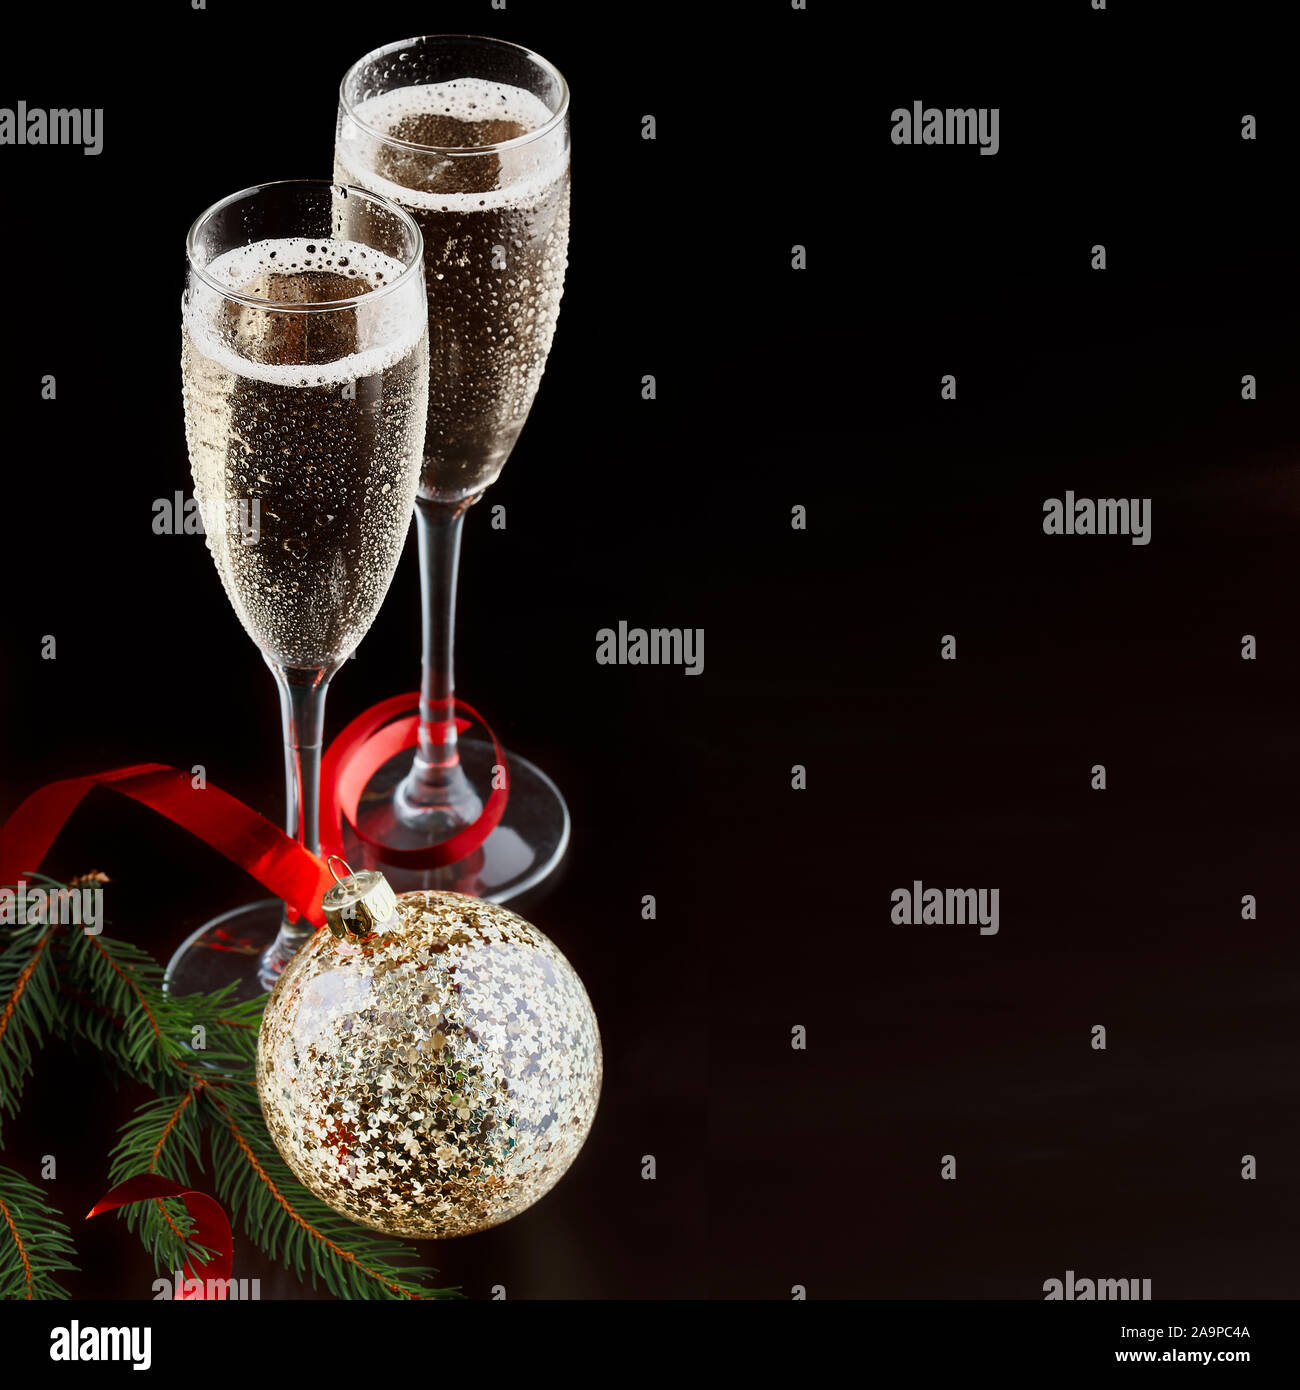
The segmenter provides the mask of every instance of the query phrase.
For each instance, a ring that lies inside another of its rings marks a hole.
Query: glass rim
[[[186,236],[186,256],[190,272],[224,299],[248,306],[291,313],[336,311],[373,301],[402,286],[417,274],[424,276],[424,244],[419,225],[405,209],[379,194],[352,184],[344,184],[332,179],[304,178],[270,181],[253,185],[222,198],[205,209],[192,223]],[[414,236],[414,246],[411,258],[405,262],[401,274],[388,283],[356,295],[335,300],[304,302],[273,300],[244,293],[218,280],[197,259],[196,237],[200,229],[210,218],[235,203],[273,188],[295,187],[345,190],[346,197],[359,194],[397,217]]]
[[[557,67],[542,55],[522,45],[489,36],[469,34],[437,34],[413,36],[373,49],[351,64],[340,83],[339,97],[341,112],[361,130],[388,146],[420,152],[461,157],[490,154],[525,146],[551,132],[563,122],[568,113],[570,93],[567,81]],[[408,141],[389,135],[364,121],[357,113],[348,97],[347,86],[355,73],[365,64],[402,49],[439,40],[463,40],[514,51],[528,58],[558,82],[560,97],[559,106],[546,122],[534,129],[511,139],[478,146],[437,146]]]

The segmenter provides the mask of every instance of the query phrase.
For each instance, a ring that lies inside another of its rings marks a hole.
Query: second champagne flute
[[[452,35],[408,39],[374,51],[354,65],[342,82],[336,141],[336,178],[376,191],[409,211],[423,232],[430,322],[429,419],[416,517],[422,570],[423,651],[418,748],[380,768],[362,795],[357,827],[373,841],[400,850],[427,848],[463,830],[480,815],[494,780],[492,744],[458,737],[454,726],[453,631],[460,536],[466,511],[498,477],[527,419],[550,351],[567,267],[569,208],[569,88],[549,62],[521,47],[495,39]],[[509,756],[510,795],[503,818],[481,848],[457,864],[419,872],[383,866],[397,887],[451,888],[502,903],[538,882],[558,864],[568,844],[568,809],[553,782],[529,761]]]

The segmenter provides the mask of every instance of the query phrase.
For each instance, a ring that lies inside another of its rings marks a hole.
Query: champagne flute
[[[460,539],[466,512],[498,477],[528,417],[551,347],[567,263],[569,196],[568,88],[561,74],[546,60],[517,45],[473,36],[432,36],[397,42],[366,55],[349,70],[341,85],[335,152],[335,178],[374,190],[410,211],[424,235],[430,325],[429,416],[416,516],[422,572],[423,656],[417,749],[382,766],[362,794],[357,824],[364,835],[394,849],[419,849],[444,841],[476,820],[497,776],[490,742],[457,737],[454,721],[454,619]],[[570,816],[551,778],[517,755],[509,756],[510,797],[502,820],[477,852],[446,868],[415,871],[382,866],[397,887],[451,888],[502,903],[538,882],[555,868],[567,848]],[[383,865],[364,846],[349,846],[360,858]]]
[[[187,240],[188,274],[183,302],[182,372],[187,444],[207,542],[231,605],[276,678],[283,720],[288,832],[311,852],[319,852],[319,781],[324,702],[328,682],[367,632],[388,590],[407,534],[420,468],[426,415],[427,327],[421,233],[408,214],[372,193],[316,179],[252,187],[213,206],[194,223]],[[188,938],[167,966],[166,986],[176,994],[206,991],[236,980],[240,999],[268,990],[311,930],[272,899],[215,918]]]

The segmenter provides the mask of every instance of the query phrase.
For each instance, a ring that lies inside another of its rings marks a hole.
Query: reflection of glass
[[[372,194],[319,181],[294,181],[255,187],[217,204],[195,222],[187,242],[189,269],[183,304],[182,367],[187,441],[207,541],[230,602],[278,680],[286,748],[287,828],[305,847],[318,852],[319,777],[324,700],[328,681],[368,630],[388,589],[402,550],[417,484],[426,415],[427,331],[420,231],[406,213]],[[242,998],[268,988],[311,929],[287,921],[278,902],[262,902],[209,923],[184,944],[167,967],[167,988],[183,994],[238,981]]]
[[[423,231],[430,320],[429,420],[416,514],[422,567],[423,645],[419,743],[414,758],[397,757],[377,773],[362,798],[359,827],[380,843],[407,850],[441,842],[477,819],[492,785],[491,746],[457,737],[454,726],[453,629],[460,535],[466,511],[499,475],[529,414],[551,346],[567,262],[569,199],[568,87],[547,61],[512,44],[464,35],[406,40],[366,55],[342,82],[336,146],[336,178],[375,190],[407,209]],[[463,863],[413,876],[385,867],[399,887],[447,887],[502,901],[538,881],[557,864],[568,842],[568,813],[554,784],[531,764],[510,756],[510,800],[504,819],[480,851]]]

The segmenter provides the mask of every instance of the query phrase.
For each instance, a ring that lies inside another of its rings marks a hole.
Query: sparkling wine
[[[208,545],[232,605],[250,636],[274,663],[301,668],[326,667],[348,656],[363,637],[387,592],[408,530],[418,477],[426,413],[427,353],[418,302],[399,292],[383,293],[402,273],[402,264],[362,244],[341,240],[294,238],[264,241],[226,253],[206,268],[207,276],[242,298],[225,297],[209,284],[191,283],[183,310],[182,370],[188,449]],[[325,308],[360,295],[356,304]],[[286,306],[321,305],[319,312]]]
[[[483,149],[526,136],[548,122],[552,113],[540,99],[524,89],[493,81],[466,79],[397,88],[359,102],[354,120],[340,119],[335,179],[368,188],[403,206],[420,226],[424,239],[429,315],[429,412],[421,493],[448,502],[474,495],[497,479],[532,407],[553,338],[567,263],[569,204],[569,155],[564,131],[502,149]]]

